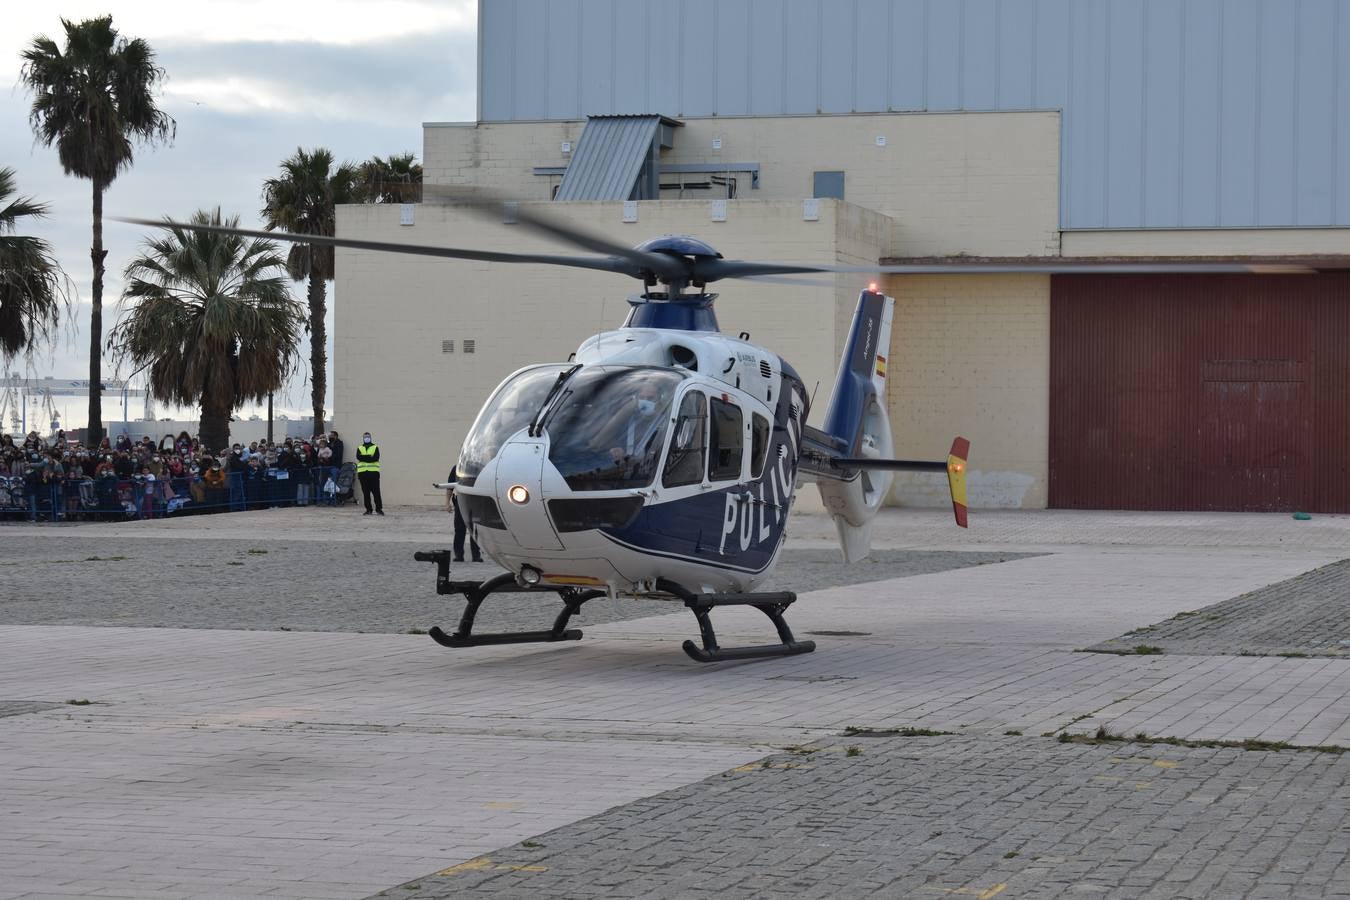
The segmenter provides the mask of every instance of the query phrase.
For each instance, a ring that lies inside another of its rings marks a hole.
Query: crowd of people
[[[174,514],[232,511],[291,505],[334,504],[350,495],[350,478],[343,476],[344,446],[336,431],[309,439],[286,438],[283,442],[256,441],[219,450],[208,448],[186,432],[166,436],[157,444],[148,436],[135,443],[126,433],[111,442],[106,436],[97,447],[88,447],[60,432],[47,441],[31,431],[21,444],[8,435],[0,435],[0,515],[47,520],[149,518]]]

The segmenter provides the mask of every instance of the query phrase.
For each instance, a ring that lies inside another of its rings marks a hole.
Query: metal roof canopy
[[[984,257],[966,256],[932,257],[888,257],[878,262],[893,274],[1240,274],[1309,274],[1350,271],[1350,254],[1288,255],[1262,255],[1109,257],[1105,256],[1061,257]]]
[[[683,123],[660,115],[589,116],[555,198],[562,201],[579,200],[616,201],[659,198],[659,151],[673,146],[673,129]]]

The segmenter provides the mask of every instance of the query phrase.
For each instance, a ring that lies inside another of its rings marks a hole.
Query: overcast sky
[[[27,232],[48,240],[78,293],[75,320],[52,351],[40,354],[24,374],[84,379],[88,374],[91,182],[63,175],[55,151],[35,144],[28,119],[32,98],[19,84],[22,51],[40,33],[65,45],[60,17],[77,20],[110,13],[121,35],[149,41],[167,75],[160,107],[177,120],[177,136],[170,146],[136,149],[134,166],[119,176],[105,196],[105,216],[185,217],[200,208],[220,206],[226,215],[239,214],[242,225],[260,226],[261,185],[296,148],[328,147],[338,159],[355,161],[407,151],[422,155],[422,121],[472,121],[476,114],[476,0],[176,0],[111,0],[103,3],[63,0],[50,4],[9,0],[0,18],[0,100],[0,165],[14,168],[19,193],[50,205],[50,215]],[[105,334],[118,315],[122,268],[144,238],[143,229],[106,221]],[[309,411],[308,382],[297,382],[277,404],[298,412]],[[85,425],[86,401],[60,402],[66,427]],[[329,285],[330,360],[334,287]],[[105,355],[105,378],[119,375]],[[304,285],[294,285],[293,294],[304,302]]]

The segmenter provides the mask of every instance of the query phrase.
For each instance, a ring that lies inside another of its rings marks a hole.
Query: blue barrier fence
[[[201,476],[181,477],[165,476],[151,480],[137,476],[129,479],[114,477],[56,479],[46,483],[35,482],[22,476],[0,476],[0,518],[55,521],[140,519],[294,506],[328,506],[355,501],[349,484],[345,491],[339,486],[349,480],[340,476],[340,467],[317,467],[305,469],[260,469],[255,472],[226,473],[222,484],[213,486]]]

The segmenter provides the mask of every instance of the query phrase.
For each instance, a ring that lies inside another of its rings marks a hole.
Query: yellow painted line
[[[1123,758],[1119,757],[1110,757],[1109,761],[1113,763],[1136,763],[1150,765],[1162,769],[1172,769],[1177,768],[1180,764],[1178,761],[1140,757]]]
[[[980,900],[990,900],[1007,889],[1007,883],[998,883],[990,887],[982,890],[974,887],[946,888],[935,886],[927,886],[931,890],[950,895],[973,896]]]
[[[442,870],[434,873],[439,876],[451,876],[471,872],[489,870],[493,871],[544,872],[548,871],[548,867],[539,865],[520,865],[495,863],[488,857],[480,857]]]
[[[493,864],[490,858],[486,857],[481,857],[438,871],[435,875],[450,876],[468,872],[479,871],[492,868]]]
[[[521,808],[525,805],[525,801],[506,801],[504,802],[489,802],[484,804],[483,808],[489,810],[513,810]]]

